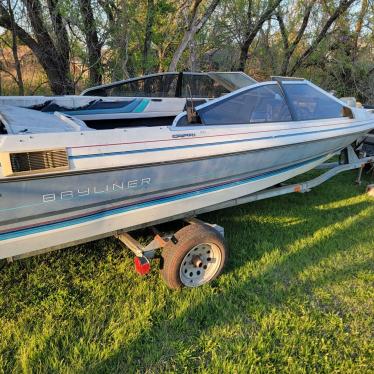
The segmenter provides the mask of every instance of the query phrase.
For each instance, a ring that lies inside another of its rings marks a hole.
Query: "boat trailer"
[[[125,229],[73,243],[76,245],[110,236],[114,236],[135,254],[134,263],[136,272],[144,276],[150,272],[151,268],[150,260],[154,258],[161,258],[161,274],[168,287],[174,289],[184,286],[191,287],[196,287],[209,282],[216,278],[222,272],[228,256],[227,247],[224,240],[224,228],[218,225],[204,222],[196,218],[198,215],[209,212],[291,193],[306,193],[338,174],[347,170],[359,169],[356,183],[361,184],[362,173],[366,165],[374,166],[374,156],[366,157],[365,153],[355,151],[351,145],[340,152],[339,162],[332,162],[323,164],[316,168],[328,170],[322,174],[310,180],[304,182],[270,188],[263,191],[192,211],[173,217],[173,221],[180,221],[181,229],[166,233],[158,230],[157,226],[170,221],[170,219],[161,219],[147,224],[131,228],[131,233]],[[149,243],[144,245],[134,238],[133,231],[148,228],[152,231],[153,237]],[[64,248],[64,245],[7,258],[8,262]],[[367,186],[370,194],[374,189]],[[162,255],[157,254],[160,249]]]

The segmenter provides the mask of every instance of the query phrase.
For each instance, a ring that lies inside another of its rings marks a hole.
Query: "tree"
[[[312,9],[315,4],[315,1],[311,1],[303,7],[301,3],[300,5],[302,17],[302,21],[300,25],[298,30],[292,30],[292,33],[286,28],[284,21],[284,17],[280,8],[277,12],[276,15],[279,25],[283,43],[284,50],[283,55],[280,71],[280,75],[288,76],[290,60],[303,37],[305,31],[308,25]],[[295,34],[297,35],[291,40],[290,34]]]
[[[292,76],[305,62],[306,62],[310,55],[314,52],[321,42],[326,36],[330,28],[333,24],[356,0],[341,0],[340,2],[328,19],[327,19],[322,28],[310,45],[297,59],[293,66],[289,71]]]
[[[19,39],[31,49],[37,58],[47,75],[52,92],[57,95],[66,94],[70,94],[74,92],[74,86],[70,75],[69,56],[69,40],[67,31],[58,4],[58,0],[47,0],[47,8],[48,12],[43,12],[43,8],[40,0],[23,0],[24,8],[32,31],[32,35],[17,23],[12,22],[12,17],[3,0],[0,1],[0,25],[8,30],[14,30]],[[51,32],[43,19],[44,14],[49,14],[49,20],[52,27]]]
[[[155,18],[155,5],[154,0],[147,0],[146,22],[143,51],[142,66],[143,74],[144,74],[148,73],[149,69],[148,63],[151,44],[152,42],[153,30],[152,30]]]
[[[16,79],[15,79],[18,86],[18,94],[22,96],[24,95],[24,86],[21,68],[21,65],[18,54],[18,44],[16,27],[16,23],[13,10],[12,5],[10,0],[7,0],[8,11],[9,13],[11,24],[11,28],[12,40],[11,45],[13,57],[15,65],[16,75]]]
[[[220,0],[212,0],[205,10],[201,15],[198,13],[204,0],[193,0],[187,15],[187,25],[181,41],[175,51],[168,69],[170,71],[176,71],[178,63],[184,51],[187,47],[192,38],[199,32],[208,20],[216,8]]]
[[[101,56],[102,44],[99,40],[97,29],[92,7],[91,0],[79,0],[79,4],[82,17],[83,32],[85,36],[86,45],[88,53],[89,77],[90,84],[93,85],[102,84],[102,65]]]
[[[261,29],[263,25],[273,14],[275,10],[283,0],[272,0],[265,2],[266,6],[262,12],[258,13],[258,3],[251,0],[248,0],[247,4],[246,15],[246,21],[244,27],[244,37],[241,41],[240,46],[240,56],[238,66],[238,70],[244,71],[248,57],[249,49],[254,40]]]
[[[154,72],[194,69],[209,70],[245,70],[259,80],[267,79],[272,74],[291,75],[296,74],[310,78],[328,88],[339,87],[339,93],[357,95],[368,100],[372,97],[374,76],[373,32],[374,8],[372,0],[268,0],[67,0],[0,0],[0,35],[4,52],[0,67],[3,71],[3,87],[10,91],[12,85],[17,85],[19,94],[23,93],[23,85],[29,88],[28,65],[24,64],[26,53],[30,62],[29,48],[37,60],[36,69],[43,69],[54,94],[74,93],[75,87],[82,87]],[[44,80],[44,74],[39,74],[39,83]]]

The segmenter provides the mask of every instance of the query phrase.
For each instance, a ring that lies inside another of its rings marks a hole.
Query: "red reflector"
[[[141,275],[145,275],[149,273],[150,271],[150,264],[148,259],[144,256],[142,257],[135,257],[134,259],[135,269],[137,273]]]

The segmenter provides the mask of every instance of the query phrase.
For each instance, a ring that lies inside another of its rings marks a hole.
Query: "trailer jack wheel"
[[[207,225],[197,224],[191,224],[178,231],[175,235],[177,241],[175,245],[171,240],[167,243],[162,252],[163,262],[163,266],[161,270],[161,274],[165,282],[169,288],[176,289],[183,286],[190,287],[198,287],[211,281],[220,275],[225,265],[228,256],[228,252],[222,236],[215,230]]]

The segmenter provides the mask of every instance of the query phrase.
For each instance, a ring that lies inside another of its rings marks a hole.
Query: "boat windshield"
[[[231,92],[227,87],[211,77],[207,74],[203,73],[183,73],[180,86],[180,92],[177,92],[176,96],[186,98],[214,98],[219,97]]]
[[[184,72],[182,73],[164,73],[151,75],[112,83],[91,88],[84,91],[81,95],[86,96],[95,96],[138,97],[165,97],[186,98],[190,97],[197,98],[216,98],[243,87],[258,83],[253,79],[241,72],[198,73],[192,72]]]
[[[275,84],[270,83],[265,85],[259,86],[252,89],[237,93],[233,93],[232,95],[212,104],[202,108],[197,110],[202,123],[206,125],[219,125],[242,124],[270,122],[280,122],[293,120],[292,119],[285,100],[279,87]]]
[[[306,83],[302,82],[292,83],[294,82],[283,82],[283,88],[288,98],[291,107],[294,114],[295,120],[303,121],[306,120],[312,120],[334,118],[338,118],[344,116],[343,105],[327,95]]]
[[[208,74],[209,76],[224,86],[231,91],[237,90],[237,89],[252,85],[257,83],[257,81],[245,74],[240,72],[212,72]]]
[[[178,81],[178,73],[167,73],[163,74],[156,74],[144,77],[131,79],[112,83],[91,88],[84,91],[81,95],[86,96],[101,96],[106,97],[110,96],[117,97],[174,97]]]
[[[259,84],[233,92],[226,96],[206,103],[196,107],[196,112],[193,116],[185,114],[178,117],[175,126],[204,125],[226,125],[299,121],[320,120],[333,118],[350,117],[353,115],[351,111],[347,111],[343,103],[333,97],[323,90],[318,88],[311,83],[305,80],[301,81],[286,81],[280,82],[272,81]]]

